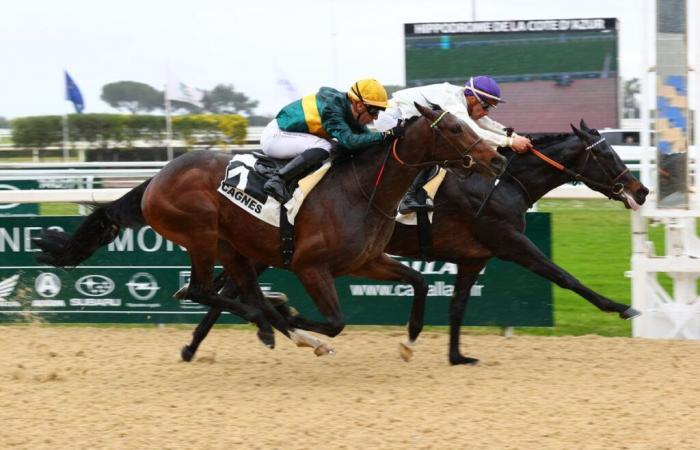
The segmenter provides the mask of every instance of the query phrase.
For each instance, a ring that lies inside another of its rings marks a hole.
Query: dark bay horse
[[[335,165],[308,196],[295,219],[295,253],[289,268],[300,280],[327,322],[313,322],[295,317],[288,322],[262,297],[253,260],[269,266],[282,267],[279,229],[262,222],[233,204],[217,191],[232,155],[205,151],[188,153],[167,164],[159,173],[118,200],[95,210],[72,235],[49,230],[44,231],[36,243],[43,251],[38,260],[60,267],[74,267],[116,237],[119,228],[145,223],[167,239],[186,248],[192,263],[192,276],[187,295],[191,300],[233,313],[259,326],[259,338],[271,348],[275,343],[271,324],[288,336],[289,328],[302,328],[335,337],[345,327],[333,281],[334,277],[349,274],[376,279],[399,281],[414,285],[415,297],[409,323],[409,336],[415,341],[422,328],[427,284],[420,274],[386,256],[383,250],[392,234],[397,206],[418,171],[425,166],[437,164],[462,168],[473,165],[476,170],[489,175],[500,173],[506,160],[487,145],[465,124],[449,113],[416,105],[422,115],[406,124],[405,135],[392,146],[381,144],[356,153],[348,162]],[[217,259],[233,279],[242,301],[222,296],[213,287],[213,269]],[[372,204],[368,209],[369,193],[377,183],[379,173],[385,181],[378,185]]]
[[[570,181],[579,181],[610,198],[623,202],[626,207],[636,209],[644,203],[648,190],[630,172],[607,142],[602,139],[597,131],[591,129],[581,120],[581,131],[572,126],[574,134],[541,139],[534,142],[535,147],[552,160],[554,164],[549,164],[531,153],[516,156],[478,219],[475,215],[492,188],[492,182],[473,176],[465,177],[449,170],[435,197],[435,208],[432,227],[434,259],[454,263],[458,266],[454,294],[450,307],[450,333],[449,360],[451,364],[474,364],[479,360],[461,355],[459,347],[460,329],[472,286],[489,259],[495,256],[503,260],[514,262],[562,287],[576,292],[602,311],[616,312],[625,320],[640,314],[636,310],[598,294],[581,283],[573,276],[547,258],[525,235],[525,212],[547,192]],[[422,260],[415,226],[397,224],[385,251],[390,254]],[[211,309],[194,332],[192,342],[183,348],[182,355],[185,360],[190,360],[220,314],[220,310]]]

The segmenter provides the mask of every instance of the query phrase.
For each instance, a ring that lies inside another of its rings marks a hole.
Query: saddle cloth
[[[447,171],[443,168],[440,168],[437,174],[424,185],[423,188],[429,197],[434,200],[437,191],[439,187],[444,180]],[[397,213],[396,221],[405,225],[417,225],[417,215],[414,211],[408,214]],[[432,223],[433,212],[432,211],[428,213],[429,221]]]
[[[275,227],[280,227],[280,206],[279,202],[265,193],[263,187],[267,178],[255,171],[256,156],[250,154],[235,155],[227,167],[224,178],[217,191],[236,205],[253,216]],[[287,218],[290,224],[294,225],[294,220],[304,200],[310,192],[323,177],[330,167],[331,163],[327,162],[316,171],[301,179],[294,191],[292,197],[285,205],[287,212]]]

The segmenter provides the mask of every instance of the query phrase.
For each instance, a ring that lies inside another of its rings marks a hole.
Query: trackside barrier
[[[0,322],[72,322],[191,323],[199,321],[207,309],[190,301],[173,299],[172,294],[189,281],[190,269],[186,251],[157,235],[149,226],[133,230],[123,230],[114,242],[103,248],[78,267],[69,272],[38,264],[35,259],[38,251],[31,240],[45,228],[73,231],[81,223],[83,217],[0,217]],[[473,288],[465,325],[522,326],[552,326],[552,284],[516,265],[494,259],[489,263]],[[347,323],[355,324],[403,325],[408,320],[413,291],[409,285],[347,277],[336,279],[336,286]],[[426,262],[400,259],[404,263],[422,272],[429,284],[425,323],[433,325],[448,325],[448,305],[454,289],[454,276],[457,270],[455,264],[440,262]],[[321,319],[315,307],[294,275],[284,270],[270,269],[261,276],[261,287],[265,290],[286,292],[294,306],[310,318]],[[550,215],[544,213],[528,213],[527,235],[545,254],[551,255]],[[236,317],[224,313],[222,320],[226,323],[241,323]]]

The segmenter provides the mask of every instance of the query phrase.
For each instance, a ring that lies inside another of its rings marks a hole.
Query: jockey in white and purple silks
[[[400,119],[405,119],[419,115],[414,102],[428,107],[430,103],[439,105],[442,109],[455,115],[462,120],[480,136],[485,142],[493,147],[509,147],[519,154],[528,151],[532,146],[528,138],[515,134],[507,136],[505,126],[488,117],[489,111],[502,102],[500,87],[494,79],[488,76],[476,76],[470,78],[464,87],[448,83],[434,84],[401,90],[393,93],[386,111],[380,113],[379,117],[375,122],[375,127],[380,131],[392,129]],[[398,210],[403,214],[418,210],[432,210],[432,202],[428,197],[420,201],[415,197],[419,190],[426,182],[433,168],[420,171]]]

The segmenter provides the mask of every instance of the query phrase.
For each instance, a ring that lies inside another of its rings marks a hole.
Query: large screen
[[[509,21],[428,23],[405,24],[405,48],[406,82],[409,87],[446,82],[463,86],[471,76],[490,75],[499,82],[505,102],[489,115],[494,119],[523,133],[549,133],[570,132],[569,123],[577,124],[582,117],[592,128],[618,127],[618,70],[617,19],[609,18],[590,19],[515,20]]]

